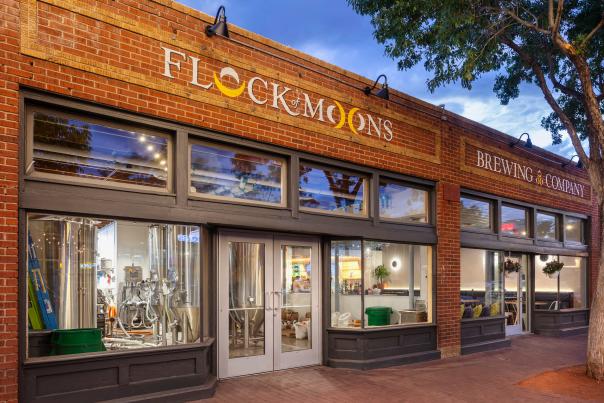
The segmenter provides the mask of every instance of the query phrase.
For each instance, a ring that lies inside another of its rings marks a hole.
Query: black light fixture
[[[583,164],[581,160],[577,154],[574,154],[569,160],[569,161],[562,164],[562,167],[565,167],[572,163],[574,158],[577,157],[578,159],[576,166],[577,168],[581,169],[584,167]]]
[[[527,135],[527,138],[524,145],[525,148],[532,148],[533,146],[530,136],[527,132],[523,132],[517,140],[510,143],[509,144],[510,147],[513,147],[520,143],[522,140],[523,136]]]
[[[205,30],[206,35],[209,37],[216,35],[224,36],[228,38],[229,34],[227,24],[227,20],[225,12],[225,8],[222,4],[218,9],[213,25],[208,25]]]
[[[376,88],[378,82],[383,76],[384,80],[384,83],[382,87],[375,95],[376,96],[383,99],[388,100],[389,98],[389,93],[388,89],[387,78],[385,74],[380,74],[377,78],[372,87],[367,86],[363,90],[364,94],[368,96],[371,94],[372,90]]]

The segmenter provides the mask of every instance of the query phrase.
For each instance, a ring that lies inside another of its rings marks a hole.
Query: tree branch
[[[554,98],[547,84],[544,73],[541,67],[534,59],[534,58],[524,51],[512,40],[505,36],[501,36],[501,42],[507,46],[519,56],[527,68],[530,68],[534,73],[537,78],[539,86],[543,93],[546,100],[550,106],[558,116],[564,125],[575,149],[580,159],[587,168],[589,165],[589,159],[582,145],[574,125]]]
[[[543,29],[539,27],[535,24],[533,24],[521,18],[515,13],[512,11],[508,9],[502,8],[501,9],[497,8],[496,10],[502,12],[510,17],[520,24],[530,29],[543,34],[549,35],[551,33],[547,30]]]
[[[584,48],[588,44],[592,37],[596,34],[598,30],[604,27],[604,12],[599,22],[592,30],[581,42],[578,47],[580,48]]]
[[[580,92],[559,82],[555,75],[554,63],[551,52],[546,53],[548,64],[548,77],[554,86],[556,88],[568,96],[574,97],[579,101],[583,103],[584,101],[584,95]]]

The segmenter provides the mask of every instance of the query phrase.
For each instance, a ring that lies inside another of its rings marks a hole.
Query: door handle
[[[274,310],[277,311],[281,308],[281,296],[282,292],[280,291],[273,291],[274,295],[278,296],[277,302],[275,305]]]
[[[265,300],[265,304],[266,308],[264,308],[268,311],[272,310],[271,303],[271,292],[268,292],[267,290]]]

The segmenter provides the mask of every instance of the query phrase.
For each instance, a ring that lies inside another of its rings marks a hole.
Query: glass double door
[[[320,363],[319,316],[319,254],[318,240],[311,238],[282,236],[274,234],[223,231],[219,233],[218,292],[218,327],[219,377],[223,378],[316,364]]]
[[[504,257],[503,267],[504,279],[504,309],[506,324],[506,335],[514,335],[523,333],[528,331],[528,302],[527,283],[529,268],[529,260],[527,254],[506,253]]]

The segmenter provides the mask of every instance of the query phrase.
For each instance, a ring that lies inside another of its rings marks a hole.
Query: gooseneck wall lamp
[[[576,166],[577,168],[581,169],[583,168],[583,164],[578,155],[576,154],[569,159],[569,161],[562,164],[562,167],[565,167],[571,164],[572,163],[574,158],[576,157],[578,158]]]
[[[225,12],[225,8],[222,4],[218,9],[215,19],[213,24],[206,27],[205,32],[208,37],[213,37],[211,36],[218,35],[223,36],[228,38],[229,34],[227,24],[227,20]]]
[[[364,94],[368,96],[369,96],[376,87],[380,78],[384,77],[384,83],[381,89],[374,95],[376,96],[383,99],[388,100],[389,98],[389,94],[388,87],[387,78],[385,74],[382,74],[377,77],[372,87],[367,86],[363,90]]]
[[[523,137],[526,135],[526,140],[524,146],[526,148],[532,148],[533,146],[529,133],[523,132],[517,140],[509,143],[510,148],[515,146],[521,142]]]

